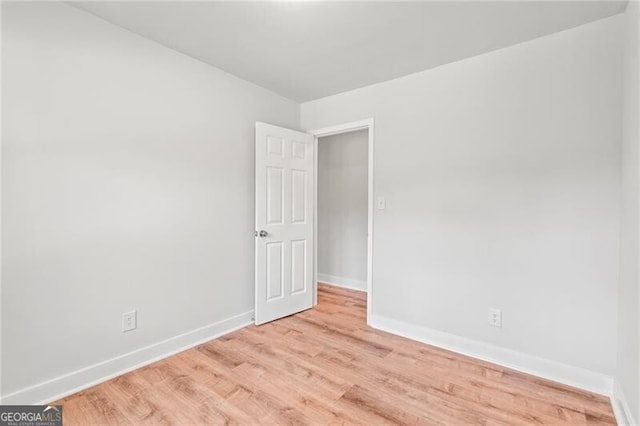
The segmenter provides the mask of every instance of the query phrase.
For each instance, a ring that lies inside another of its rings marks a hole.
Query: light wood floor
[[[64,425],[113,424],[351,424],[377,425],[382,424],[616,424],[608,398],[517,372],[369,328],[365,324],[366,294],[322,285],[319,290],[319,305],[314,309],[258,327],[251,326],[58,401],[63,405]]]

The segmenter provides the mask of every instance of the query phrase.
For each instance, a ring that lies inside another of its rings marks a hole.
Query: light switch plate
[[[377,200],[377,209],[380,210],[384,210],[386,207],[386,201],[384,197],[378,197]]]

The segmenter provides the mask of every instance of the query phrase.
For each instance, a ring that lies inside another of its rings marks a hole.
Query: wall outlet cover
[[[501,310],[494,308],[489,308],[488,313],[488,321],[489,325],[497,327],[502,327],[502,314]]]
[[[137,311],[134,310],[129,312],[123,313],[122,318],[122,332],[125,332],[135,330],[137,327]]]

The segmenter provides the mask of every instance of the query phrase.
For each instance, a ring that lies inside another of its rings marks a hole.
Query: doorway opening
[[[373,189],[373,119],[370,119],[310,132],[315,136],[314,145],[316,166],[315,171],[315,218],[314,305],[317,304],[318,284],[366,292],[367,308],[367,323],[371,313],[372,271]]]

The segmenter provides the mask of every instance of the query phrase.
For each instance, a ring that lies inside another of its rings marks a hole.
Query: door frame
[[[314,169],[314,231],[313,288],[313,306],[317,305],[317,260],[318,256],[317,246],[318,200],[318,148],[319,138],[361,130],[368,129],[368,197],[367,201],[368,219],[367,254],[367,325],[371,317],[373,284],[373,250],[374,190],[374,117],[365,119],[336,125],[306,132],[313,135],[314,159],[315,164]]]

